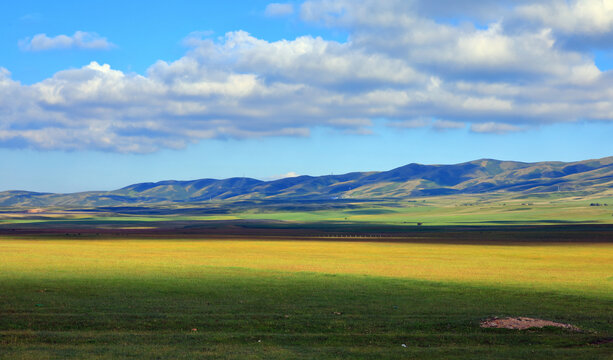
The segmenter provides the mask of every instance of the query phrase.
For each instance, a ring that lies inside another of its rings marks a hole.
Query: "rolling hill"
[[[399,199],[429,196],[461,194],[496,194],[500,193],[527,194],[555,192],[579,192],[594,194],[613,189],[613,157],[599,159],[571,162],[546,162],[530,163],[484,159],[451,165],[432,165],[410,164],[387,171],[377,172],[356,172],[339,175],[317,176],[301,176],[270,181],[263,181],[251,178],[203,179],[188,181],[166,181],[134,184],[114,191],[97,191],[66,194],[41,193],[22,191],[0,191],[0,206],[9,207],[84,206],[112,206],[133,204],[184,203],[228,200],[232,201],[265,199],[290,201],[307,200],[352,199]]]

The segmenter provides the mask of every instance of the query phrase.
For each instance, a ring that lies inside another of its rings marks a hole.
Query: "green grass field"
[[[110,359],[121,358],[160,359],[170,358],[257,359],[326,359],[439,358],[608,359],[613,352],[613,244],[567,244],[553,243],[480,245],[294,241],[231,241],[170,239],[148,240],[69,240],[30,237],[0,238],[0,359]],[[492,316],[530,316],[568,323],[581,327],[582,333],[550,328],[525,331],[479,328],[479,321]]]

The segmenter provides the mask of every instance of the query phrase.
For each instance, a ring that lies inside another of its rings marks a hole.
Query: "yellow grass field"
[[[238,268],[292,272],[308,272],[378,276],[435,281],[456,282],[479,285],[505,286],[543,290],[560,290],[613,298],[613,244],[552,244],[484,245],[296,241],[194,240],[36,240],[4,238],[0,240],[0,276],[16,278],[22,277],[53,278],[73,277],[106,278],[143,276],[152,277],[170,274],[175,277],[198,277],[199,273],[214,271],[218,268]]]
[[[611,305],[613,301],[613,243],[526,243],[468,244],[316,241],[309,240],[189,239],[50,238],[34,237],[0,237],[0,359],[196,359],[399,359],[403,358],[446,359],[504,358],[509,359],[607,359],[611,348]],[[577,332],[554,329],[521,331],[480,328],[480,321],[495,316],[525,316],[567,323],[584,330]]]

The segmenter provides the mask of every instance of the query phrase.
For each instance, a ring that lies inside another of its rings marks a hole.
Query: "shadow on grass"
[[[170,357],[175,358],[203,357],[212,358],[399,358],[405,356],[425,358],[470,358],[495,355],[504,358],[538,357],[599,358],[610,349],[609,344],[594,345],[600,340],[611,336],[613,330],[610,298],[585,297],[578,293],[559,293],[361,276],[258,271],[235,268],[208,268],[201,272],[189,274],[152,274],[137,278],[124,276],[91,278],[81,277],[77,274],[60,278],[47,273],[39,278],[1,278],[0,283],[0,345],[11,358],[107,358],[133,356],[148,358]],[[492,316],[527,316],[571,323],[585,330],[581,332],[547,329],[521,331],[479,328],[479,321]]]

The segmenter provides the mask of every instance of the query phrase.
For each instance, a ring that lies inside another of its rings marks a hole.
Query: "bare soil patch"
[[[492,318],[484,320],[479,324],[483,328],[500,328],[522,330],[530,329],[531,328],[556,327],[567,329],[573,331],[581,331],[581,329],[571,324],[560,323],[542,319],[523,317],[509,317],[505,318]]]

